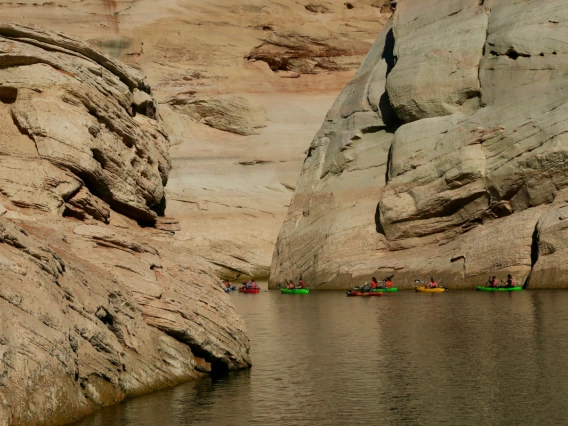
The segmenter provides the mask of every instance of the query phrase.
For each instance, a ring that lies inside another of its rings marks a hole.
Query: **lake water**
[[[439,294],[425,294],[406,291],[373,298],[347,298],[342,292],[314,292],[309,295],[283,295],[278,291],[263,290],[260,294],[231,294],[237,309],[246,321],[251,341],[252,369],[215,379],[206,378],[105,409],[76,424],[83,426],[259,425],[505,425],[568,424],[568,291],[526,291],[510,293],[488,293],[457,291]]]

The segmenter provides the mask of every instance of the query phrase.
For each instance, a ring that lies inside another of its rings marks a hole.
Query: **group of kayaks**
[[[397,292],[399,288],[376,288],[369,291],[362,291],[358,289],[347,291],[347,296],[350,297],[358,296],[363,297],[372,297],[381,296],[387,292]],[[505,292],[520,291],[524,288],[520,286],[507,287],[503,286],[499,287],[481,286],[476,286],[476,291],[493,292]],[[449,289],[445,287],[436,287],[432,288],[425,286],[415,286],[415,291],[423,293],[442,293],[448,291]]]
[[[398,292],[398,288],[394,287],[390,288],[377,288],[367,291],[363,291],[357,288],[347,292],[347,297],[379,297],[384,295],[384,293]],[[522,286],[508,287],[475,286],[477,291],[492,292],[501,292],[522,291]],[[429,293],[442,293],[448,291],[448,288],[444,287],[440,287],[430,288],[426,286],[414,286],[416,292]],[[306,288],[296,288],[292,289],[284,288],[280,288],[280,292],[283,294],[309,294],[310,290]],[[260,293],[260,288],[239,288],[233,287],[229,290],[237,290],[241,293],[246,293],[253,294]]]

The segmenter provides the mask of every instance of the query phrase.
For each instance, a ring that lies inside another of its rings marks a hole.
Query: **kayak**
[[[259,293],[260,291],[260,289],[259,288],[255,289],[249,289],[239,288],[238,291],[242,293]]]
[[[383,296],[383,294],[384,293],[375,291],[371,292],[364,292],[353,290],[355,291],[347,291],[347,296],[349,297],[356,296],[369,297],[376,296]]]
[[[286,294],[309,294],[309,289],[292,289],[280,288],[281,293]]]
[[[521,291],[523,287],[517,286],[519,287],[496,287],[480,286],[476,286],[476,289],[479,291],[494,292]]]
[[[447,291],[442,287],[431,288],[428,288],[424,286],[418,286],[414,288],[417,292],[430,293],[439,293]]]
[[[392,288],[381,288],[371,289],[371,292],[377,292],[381,293],[386,292],[397,292],[398,290],[398,288],[394,288],[394,287]]]

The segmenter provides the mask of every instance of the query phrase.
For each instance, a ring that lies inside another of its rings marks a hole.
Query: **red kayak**
[[[239,288],[238,291],[244,293],[259,293],[260,291],[260,289],[259,288],[253,289],[249,289]]]
[[[371,297],[378,297],[383,296],[383,293],[379,292],[370,292],[352,291],[348,291],[347,294],[348,297],[354,296]]]

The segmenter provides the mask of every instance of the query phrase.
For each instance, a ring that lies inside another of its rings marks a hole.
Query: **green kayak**
[[[391,287],[393,288],[380,288],[372,289],[371,292],[397,292],[398,290],[398,288],[397,288]]]
[[[523,287],[517,286],[519,287],[496,287],[480,286],[476,286],[477,291],[496,292],[500,292],[517,291],[521,291]]]
[[[292,289],[280,288],[281,293],[286,294],[309,294],[309,289]]]

